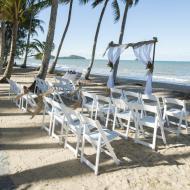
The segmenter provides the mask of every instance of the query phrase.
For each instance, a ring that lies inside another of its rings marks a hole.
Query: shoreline
[[[190,93],[190,83],[189,85],[183,84],[174,83],[159,81],[153,81],[152,83],[153,89],[156,88],[166,88],[168,90],[174,90],[186,93]],[[129,84],[133,84],[137,83],[143,85],[145,85],[146,81],[142,79],[136,79],[124,77],[117,77],[119,83],[125,84],[123,83]],[[91,78],[100,78],[104,79],[105,83],[106,81],[107,83],[108,75],[95,74],[91,74],[90,77]],[[66,71],[55,70],[55,74],[59,75],[63,75]],[[37,67],[29,66],[25,69],[33,69],[35,72]],[[21,67],[17,66],[15,67],[19,68]],[[80,71],[79,73],[81,73]]]

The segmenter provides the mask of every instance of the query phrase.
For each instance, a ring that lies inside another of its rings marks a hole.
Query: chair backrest
[[[96,95],[96,100],[98,104],[104,104],[105,105],[106,104],[110,105],[111,104],[111,100],[110,97],[106,97],[101,95]]]
[[[127,102],[122,99],[114,99],[116,98],[112,99],[113,104],[116,108],[120,110],[124,110],[124,111],[128,109],[128,108],[126,103]]]
[[[66,107],[65,108],[64,113],[66,117],[67,123],[70,124],[76,124],[74,123],[79,122],[80,124],[81,121],[79,115],[80,114],[76,111],[71,109],[72,108]]]
[[[44,82],[46,81],[42,79],[36,77],[35,81],[36,79],[35,92],[37,91],[37,93],[43,93],[47,91],[48,89],[48,83]]]
[[[83,115],[84,114],[79,114],[79,116],[82,126],[83,124],[84,132],[85,134],[89,134],[92,130],[97,129],[96,125],[95,120],[92,119]]]
[[[123,94],[126,101],[131,102],[129,101],[136,102],[140,102],[140,94],[136,92],[127,91],[123,91]]]
[[[52,99],[57,102],[60,103],[64,104],[64,103],[58,91],[56,90],[55,89],[53,93],[51,93],[51,94],[53,98]]]
[[[185,103],[185,101],[183,100],[181,100],[173,98],[163,98],[164,104],[171,104],[179,106],[182,106],[183,107]]]
[[[92,101],[94,104],[96,101],[96,96],[93,94],[85,91],[81,91],[82,103],[84,104],[90,101]]]
[[[111,88],[111,92],[110,97],[113,98],[117,98],[118,99],[123,98],[123,91],[121,89]]]
[[[181,100],[173,98],[163,98],[164,109],[165,111],[169,109],[167,108],[175,108],[179,109],[185,114],[187,114],[186,105],[186,104],[185,100]]]
[[[57,102],[53,100],[54,99],[48,97],[44,97],[43,100],[43,101],[45,105],[45,109],[48,109],[53,112],[57,114],[58,115],[62,114],[62,112],[63,114],[66,108],[66,106],[62,103]]]
[[[12,80],[8,79],[7,80],[10,85],[10,92],[18,95],[19,94],[20,94],[22,90],[22,86],[16,82]]]
[[[160,102],[159,97],[158,97],[154,95],[141,94],[141,97],[140,97],[142,104],[158,105],[159,108],[161,108],[161,106]]]

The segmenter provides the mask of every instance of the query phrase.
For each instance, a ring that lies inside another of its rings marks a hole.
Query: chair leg
[[[77,138],[76,151],[76,157],[78,157],[79,149],[80,144],[80,140],[81,136],[77,134]]]
[[[156,145],[157,131],[158,127],[157,124],[154,128],[153,138],[152,145],[152,149],[155,150]]]
[[[115,130],[116,120],[116,113],[115,111],[113,124],[112,130]]]
[[[95,175],[98,175],[99,161],[100,157],[101,145],[102,144],[98,143],[96,157],[95,170]],[[99,140],[100,142],[102,141],[100,140]]]
[[[167,144],[165,135],[164,131],[163,126],[160,126],[161,133],[163,141],[165,145]]]
[[[109,120],[109,115],[110,115],[109,111],[108,111],[106,119],[106,122],[105,127],[107,128]]]
[[[52,127],[52,131],[51,135],[52,137],[55,133],[55,121],[56,119],[54,117]]]
[[[81,163],[83,163],[84,151],[85,143],[85,139],[84,134],[82,140],[83,138],[82,142],[81,153],[81,160],[80,158]]]
[[[182,119],[182,115],[179,120],[178,128],[177,132],[177,136],[179,136],[181,132]]]

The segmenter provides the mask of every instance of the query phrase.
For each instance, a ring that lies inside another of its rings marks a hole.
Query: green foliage
[[[37,39],[34,39],[33,42],[31,42],[29,46],[30,50],[30,55],[28,56],[34,56],[36,59],[41,60],[42,60],[44,54],[45,48],[45,43],[47,42],[42,42]],[[54,43],[51,50],[52,51],[53,51],[55,47]]]

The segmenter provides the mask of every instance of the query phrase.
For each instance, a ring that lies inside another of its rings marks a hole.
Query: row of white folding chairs
[[[159,97],[153,95],[149,95],[132,92],[125,91],[118,89],[112,89],[111,93],[111,97],[114,97],[114,93],[115,94],[122,99],[127,99],[128,96],[131,96],[134,101],[136,97],[136,101],[141,102],[144,104],[153,105],[157,105],[163,117],[163,119],[167,121],[167,127],[164,128],[164,129],[177,134],[178,135],[180,134],[182,130],[181,131],[182,128],[186,129],[186,133],[188,134],[189,133],[189,129],[190,127],[188,123],[188,118],[190,115],[189,111],[187,109],[187,105],[190,104],[190,102],[186,100],[180,100],[175,98]],[[177,125],[177,130],[171,128],[169,124],[173,124]],[[173,120],[177,120],[178,121],[173,121]]]
[[[119,161],[116,156],[113,149],[110,144],[110,142],[117,138],[118,134],[114,132],[109,130],[106,128],[101,126],[99,122],[86,117],[84,115],[69,108],[62,103],[59,103],[50,98],[45,97],[44,100],[45,107],[44,110],[49,110],[50,120],[49,130],[48,131],[51,136],[57,138],[61,143],[64,137],[64,146],[68,148],[73,151],[76,157],[80,155],[81,157],[80,161],[85,163],[96,172],[94,173],[98,175],[99,161],[100,153],[103,151],[107,153],[108,155],[112,157],[116,164],[119,164]],[[96,158],[95,165],[91,162],[85,157],[84,150],[86,140],[96,149]],[[70,132],[76,136],[76,147],[71,146],[68,140],[68,136],[69,132]],[[57,124],[61,125],[60,133],[57,133]],[[44,117],[47,112],[48,111],[44,111]],[[45,122],[43,116],[43,127]],[[107,151],[104,148],[106,147]],[[65,135],[64,133],[65,130]]]
[[[72,80],[67,79],[60,77],[55,77],[56,81],[53,85],[55,89],[56,89],[61,92],[59,93],[66,98],[72,99],[74,97],[72,97],[68,95],[72,93],[76,90],[76,86],[72,81]]]
[[[112,99],[100,96],[95,95],[87,92],[82,92],[82,112],[85,107],[89,112],[90,110],[90,115],[92,118],[95,114],[95,118],[97,118],[97,114],[98,112],[102,113],[107,114],[106,121],[106,128],[109,120],[109,114],[114,112],[113,129],[114,131],[115,129],[115,125],[117,120],[118,122],[122,128],[126,127],[126,135],[120,134],[126,138],[128,137],[129,128],[130,129],[136,130],[136,127],[132,127],[129,123],[134,122],[131,111],[127,103],[138,103],[143,105],[156,106],[159,112],[154,114],[158,115],[158,113],[161,117],[159,121],[163,123],[163,126],[161,126],[161,130],[163,129],[167,130],[171,128],[167,127],[164,127],[165,119],[166,118],[167,119],[167,123],[169,124],[168,115],[173,116],[177,116],[178,120],[179,118],[178,128],[177,132],[181,130],[181,127],[185,127],[186,129],[188,128],[187,115],[187,111],[185,111],[185,101],[180,101],[175,99],[167,98],[163,98],[164,105],[164,118],[162,115],[163,106],[160,105],[160,103],[159,98],[153,95],[141,95],[137,93],[124,91],[124,95],[120,96],[117,96],[117,98],[113,98],[111,95]],[[177,102],[179,106],[180,102],[181,108],[172,108],[168,110],[167,108],[168,108],[167,104],[169,104],[169,100],[173,104]],[[141,115],[145,117],[147,116],[148,112],[147,110],[141,110]],[[162,131],[161,131],[164,143],[165,143],[165,136]],[[182,120],[186,120],[185,121],[186,126],[182,126]],[[124,125],[124,124],[123,120],[127,121],[127,125]],[[102,101],[104,102],[101,106],[100,101],[104,100]],[[154,122],[155,126],[157,125]]]

